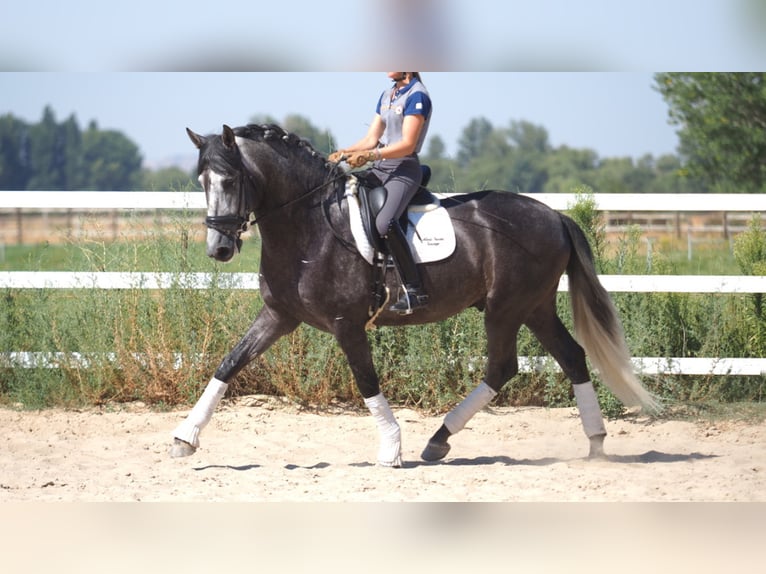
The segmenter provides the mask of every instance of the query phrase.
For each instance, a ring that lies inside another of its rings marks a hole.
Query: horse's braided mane
[[[296,149],[300,153],[305,153],[308,161],[306,165],[313,165],[313,169],[320,169],[327,179],[335,179],[343,175],[341,168],[329,162],[324,154],[316,150],[309,141],[275,124],[250,124],[232,129],[236,136],[256,141],[261,141],[271,144],[281,143],[289,149]],[[230,149],[225,147],[220,136],[209,137],[199,156],[198,174],[208,167],[219,173],[236,173],[243,167],[239,149]]]
[[[325,163],[325,167],[333,167],[328,164],[325,155],[315,149],[310,141],[301,137],[294,133],[289,132],[282,127],[276,124],[271,123],[269,124],[250,124],[240,127],[234,129],[235,135],[249,139],[257,140],[261,139],[265,141],[282,141],[289,147],[293,147],[303,150],[313,158],[318,159]]]

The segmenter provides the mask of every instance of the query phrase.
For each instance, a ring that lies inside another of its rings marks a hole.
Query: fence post
[[[687,229],[687,257],[688,261],[692,261],[693,242],[691,229]]]
[[[650,273],[652,269],[652,257],[653,255],[652,250],[653,242],[653,238],[649,237],[645,238],[647,245],[647,253],[646,257],[647,263],[647,269]]]
[[[116,241],[119,235],[119,213],[117,210],[113,210],[111,214],[112,226],[112,239]]]
[[[16,241],[17,245],[23,245],[23,227],[22,208],[16,208],[16,217],[17,237]]]

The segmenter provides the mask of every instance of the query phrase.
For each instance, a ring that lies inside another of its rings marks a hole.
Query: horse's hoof
[[[429,462],[443,459],[448,453],[451,447],[448,442],[439,442],[429,441],[426,447],[421,454],[422,459]]]
[[[590,448],[588,458],[591,459],[605,459],[606,457],[603,446],[605,437],[607,435],[597,435],[590,438]]]
[[[172,458],[178,458],[190,456],[196,452],[196,447],[188,443],[177,438],[175,438],[173,444],[170,449],[169,453]]]

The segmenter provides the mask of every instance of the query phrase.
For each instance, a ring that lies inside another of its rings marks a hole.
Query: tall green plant
[[[603,213],[598,208],[592,188],[586,185],[579,185],[572,190],[575,195],[574,203],[568,204],[567,213],[584,231],[592,250],[597,271],[601,273],[605,262],[607,245],[606,225]]]
[[[735,238],[734,249],[734,255],[741,272],[745,275],[766,275],[766,234],[761,225],[760,214],[754,214],[746,231]],[[764,306],[763,294],[755,293],[750,296],[750,305],[749,312],[745,318],[751,331],[748,341],[748,351],[755,356],[763,356],[766,351],[766,310]]]

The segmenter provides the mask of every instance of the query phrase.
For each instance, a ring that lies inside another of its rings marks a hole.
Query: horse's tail
[[[599,281],[593,262],[592,252],[583,230],[570,218],[562,213],[562,220],[571,240],[573,248],[567,268],[570,295],[573,314],[575,335],[601,376],[602,380],[617,398],[627,406],[640,406],[649,412],[658,413],[662,408],[659,399],[647,390],[636,377],[620,320],[611,297]]]

